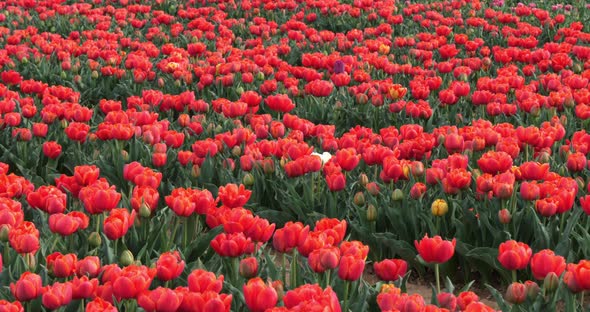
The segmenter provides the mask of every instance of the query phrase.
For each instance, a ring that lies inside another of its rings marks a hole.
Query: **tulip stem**
[[[437,294],[441,293],[440,286],[440,278],[439,265],[437,262],[435,265],[435,276],[436,280]]]
[[[292,257],[291,262],[290,282],[290,288],[293,289],[296,287],[297,277],[297,249],[294,248]]]
[[[176,220],[175,225],[172,232],[170,237],[166,245],[167,247],[165,251],[170,251],[170,248],[173,246],[170,246],[170,242],[174,244],[176,233],[178,229],[180,222],[180,218],[177,217]]]
[[[232,278],[233,276],[233,284],[236,285],[238,284],[239,274],[239,264],[240,260],[239,257],[232,257],[231,260]]]
[[[512,278],[513,282],[517,282],[517,272],[516,270],[512,270]]]
[[[286,253],[282,253],[282,276],[283,284],[286,288],[286,270],[287,272],[286,265]]]
[[[331,269],[327,269],[329,270],[326,270],[326,276],[325,287],[328,287],[330,285],[331,279]]]
[[[185,218],[185,221],[183,227],[183,253],[185,250],[187,245],[188,227],[188,218]]]
[[[585,291],[582,291],[581,293],[580,300],[580,304],[582,308],[582,311],[584,311],[584,303]]]
[[[347,312],[349,311],[348,306],[348,300],[350,284],[352,282],[348,281],[345,281],[344,295],[344,299],[343,310],[341,311]]]

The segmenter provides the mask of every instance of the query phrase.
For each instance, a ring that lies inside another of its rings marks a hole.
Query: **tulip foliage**
[[[17,0],[0,2],[0,285],[0,311],[483,311],[502,310],[551,311],[563,306],[568,311],[589,309],[584,295],[590,288],[590,160],[590,31],[590,7],[581,1],[565,4],[549,1],[528,4],[499,0],[396,1],[392,0],[320,1],[307,0],[189,1],[166,0],[44,1]],[[407,283],[418,277],[433,282],[432,298],[406,292]],[[496,302],[492,308],[468,287],[456,292],[452,282],[468,285],[473,281],[490,291]]]

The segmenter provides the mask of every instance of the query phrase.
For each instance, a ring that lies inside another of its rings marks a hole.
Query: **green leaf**
[[[503,312],[508,312],[510,311],[510,307],[505,301],[500,293],[493,287],[488,284],[485,284],[486,287],[490,292],[496,301],[496,302],[502,311]]]

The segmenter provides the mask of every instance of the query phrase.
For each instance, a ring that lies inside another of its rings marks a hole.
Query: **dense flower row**
[[[463,272],[450,277],[468,283],[474,272],[486,282],[509,286],[504,297],[491,288],[499,309],[510,309],[508,303],[529,310],[552,310],[560,300],[570,309],[584,308],[584,292],[590,289],[587,276],[590,231],[589,126],[590,33],[584,31],[589,9],[582,4],[556,5],[451,0],[425,3],[398,2],[389,0],[327,1],[109,1],[79,2],[11,0],[0,3],[0,181],[0,281],[11,290],[0,291],[0,310],[14,311],[68,308],[95,311],[227,311],[232,310],[273,311],[490,311],[469,289],[456,292],[448,281],[441,286],[440,277],[461,268]],[[436,282],[430,304],[424,297],[404,293],[410,270],[424,277],[426,270],[434,270]],[[365,281],[372,271],[382,282],[372,285]]]

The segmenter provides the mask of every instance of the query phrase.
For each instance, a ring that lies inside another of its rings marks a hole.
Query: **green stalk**
[[[236,285],[238,284],[239,276],[239,264],[240,260],[239,257],[232,257],[231,260],[231,267],[233,280],[233,284]]]
[[[582,311],[584,311],[584,303],[585,291],[582,291],[581,293],[580,300],[580,304],[582,308]]]
[[[350,284],[350,281],[345,281],[344,297],[343,312],[347,312],[349,311],[348,306],[348,300]]]
[[[436,280],[437,294],[441,293],[440,286],[440,278],[439,265],[437,262],[435,265],[435,274]]]
[[[516,270],[512,270],[512,278],[513,282],[517,282],[517,272]]]
[[[326,271],[326,274],[325,287],[328,287],[330,285],[331,279],[331,272],[332,270],[330,269]]]
[[[166,249],[165,252],[170,250],[170,243],[174,243],[175,236],[180,223],[180,218],[177,218],[175,224],[175,225],[172,232],[170,237],[166,245]]]
[[[286,288],[286,270],[287,272],[286,265],[286,253],[282,253],[282,278],[283,284]]]
[[[182,244],[183,248],[183,253],[186,249],[187,244],[188,228],[188,218],[185,218],[185,220],[183,228],[183,242]]]
[[[291,262],[291,267],[290,284],[290,288],[293,289],[296,287],[297,279],[297,249],[294,248]]]

